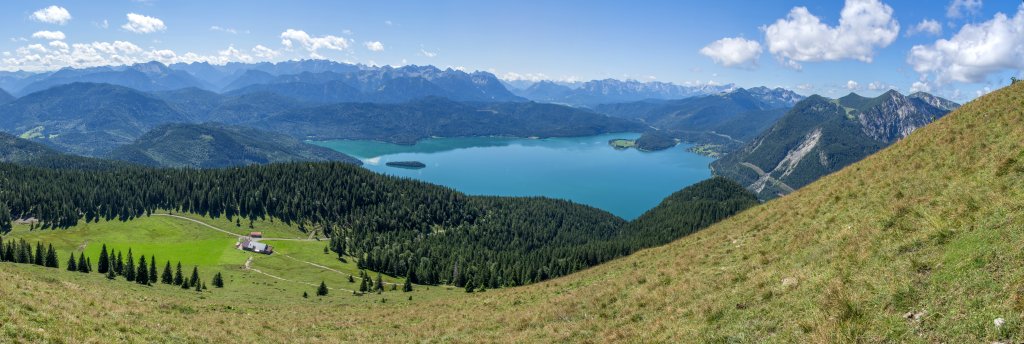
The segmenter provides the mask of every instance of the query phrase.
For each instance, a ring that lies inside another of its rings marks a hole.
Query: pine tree
[[[115,269],[114,269],[111,267],[107,269],[106,277],[111,280],[115,279],[116,277]]]
[[[201,292],[202,290],[202,286],[200,282],[200,281],[197,280],[195,284],[194,282],[194,290],[198,292]]]
[[[353,276],[351,275],[349,275],[348,278],[349,283],[353,283],[355,282]]]
[[[110,262],[107,251],[107,247],[104,243],[101,247],[101,251],[98,259],[97,272],[105,274],[109,270]]]
[[[317,295],[320,296],[324,296],[328,295],[329,290],[326,285],[324,281],[322,281],[320,286],[318,287],[317,291]]]
[[[467,280],[465,284],[465,289],[466,293],[470,293],[474,292],[475,288],[474,282],[471,280]]]
[[[115,268],[115,273],[119,275],[123,275],[124,274],[123,265],[124,267],[124,262],[123,257],[121,252],[119,251],[117,255],[116,264],[115,263],[116,270]]]
[[[303,297],[302,295],[303,298],[307,298],[309,297],[307,292],[305,290],[303,293]]]
[[[151,255],[149,269],[149,277],[148,275],[149,284],[155,284],[157,281],[157,270],[155,260],[155,256]]]
[[[136,274],[136,281],[138,284],[149,285],[149,277],[148,268],[146,262],[146,257],[144,255],[140,256],[140,257]]]
[[[45,254],[43,246],[41,242],[37,242],[34,258],[34,264],[40,266],[45,266]]]
[[[172,267],[169,261],[167,261],[162,274],[161,278],[161,282],[165,284],[173,284],[173,275],[171,271]]]
[[[122,274],[126,279],[128,281],[136,281],[136,270],[131,248],[129,248],[126,261],[124,266],[122,266]]]
[[[183,289],[190,289],[190,287],[189,280],[185,279],[185,281],[184,279],[180,285],[180,287]]]
[[[215,274],[212,280],[213,285],[217,288],[223,288],[224,284],[222,276],[220,272],[216,273],[218,274]]]
[[[58,259],[55,251],[53,248],[52,244],[49,244],[46,254],[45,265],[46,267],[57,268],[59,267]]]
[[[174,275],[173,284],[178,286],[183,285],[184,281],[182,273],[182,269],[180,261],[177,264],[176,271]]]
[[[84,272],[88,273],[92,272],[91,256],[86,258],[85,266],[85,270]],[[84,252],[83,255],[84,257]]]
[[[67,270],[70,271],[78,271],[77,264],[76,265],[75,255],[73,251],[70,255],[69,260],[67,264]]]
[[[199,283],[199,275],[198,271],[197,266],[194,266],[192,274],[189,280],[189,286],[193,286]]]
[[[407,277],[403,285],[402,291],[405,292],[409,292],[413,291],[413,287],[410,278]]]
[[[380,272],[378,272],[376,280],[376,283],[375,288],[378,293],[380,293],[384,291],[384,285],[382,280],[382,276]]]
[[[88,268],[86,258],[84,252],[79,256],[79,258],[77,264],[77,271],[80,272],[84,273],[88,272]]]

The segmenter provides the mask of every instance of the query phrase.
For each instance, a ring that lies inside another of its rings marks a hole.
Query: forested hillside
[[[467,136],[557,137],[594,135],[604,133],[625,132],[643,130],[645,126],[635,121],[611,117],[589,111],[558,105],[526,102],[484,103],[461,103],[442,98],[426,98],[410,102],[398,104],[349,103],[306,108],[285,112],[248,124],[259,128],[287,133],[297,137],[316,139],[361,139],[387,141],[395,143],[410,144],[422,139],[434,136],[448,137]]]
[[[57,229],[102,219],[132,220],[162,209],[232,219],[242,224],[253,220],[272,218],[335,237],[330,246],[337,252],[359,257],[359,266],[397,276],[410,276],[415,283],[485,286],[489,288],[525,284],[563,275],[651,246],[662,244],[724,218],[752,204],[735,201],[747,193],[739,187],[723,187],[723,179],[700,185],[671,198],[670,211],[659,211],[647,216],[660,223],[676,222],[674,229],[649,228],[642,231],[625,227],[625,221],[601,210],[568,202],[541,198],[470,197],[446,188],[411,180],[379,175],[345,163],[290,163],[212,170],[172,169],[163,170],[128,166],[106,171],[34,168],[0,163],[0,211],[0,221],[31,217],[39,220],[41,228]]]
[[[297,161],[339,161],[354,164],[360,164],[359,160],[333,150],[305,143],[285,135],[250,128],[212,123],[204,124],[167,124],[152,130],[130,144],[118,147],[109,155],[112,159],[126,161],[148,166],[161,167],[215,168],[232,166]]]

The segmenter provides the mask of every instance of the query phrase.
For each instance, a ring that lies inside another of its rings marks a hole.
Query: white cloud
[[[384,24],[388,26],[393,26],[393,22],[390,20],[386,20],[385,19]]]
[[[163,21],[157,18],[134,13],[129,13],[126,15],[128,22],[121,26],[124,29],[131,32],[142,34],[146,34],[161,31],[165,31],[167,28]]]
[[[210,27],[211,32],[212,31],[217,31],[232,34],[237,34],[241,33],[244,34],[248,34],[251,32],[248,30],[239,30],[232,28],[228,28],[214,25]]]
[[[938,21],[929,19],[924,19],[919,23],[907,30],[907,36],[911,36],[920,33],[927,33],[931,35],[940,35],[942,31],[942,26]]]
[[[281,54],[278,51],[268,48],[262,45],[256,45],[252,50],[254,56],[268,60],[272,59]]]
[[[439,54],[436,52],[432,52],[421,48],[420,53],[423,56],[430,58],[436,57]]]
[[[911,93],[920,92],[931,92],[931,87],[928,83],[920,81],[915,81],[912,85],[910,89]]]
[[[371,51],[375,52],[379,52],[384,50],[384,46],[381,42],[377,41],[373,41],[371,42],[366,42],[364,43],[366,48]]]
[[[32,13],[30,18],[36,21],[47,23],[63,25],[72,19],[70,12],[65,8],[57,6],[49,6],[49,7],[38,10]]]
[[[335,50],[339,51],[347,49],[350,43],[346,38],[329,35],[316,37],[310,35],[304,31],[300,30],[288,29],[280,35],[281,42],[288,50],[298,45],[307,50],[312,58],[321,58],[322,56],[318,54],[318,50],[322,49]]]
[[[752,66],[756,64],[756,60],[761,54],[763,50],[760,44],[755,41],[737,37],[738,38],[723,38],[712,43],[700,49],[700,53],[711,58],[715,63],[726,67],[741,66]]]
[[[849,80],[846,84],[846,88],[849,90],[853,91],[858,89],[860,84],[853,80]]]
[[[937,40],[933,45],[917,45],[911,48],[907,61],[922,77],[932,77],[935,83],[942,84],[953,82],[967,82],[974,83],[983,81],[988,76],[1005,70],[1024,69],[1024,5],[1020,5],[1015,16],[1011,18],[1002,13],[998,13],[991,19],[982,23],[965,25],[951,38]]]
[[[805,7],[794,7],[786,18],[777,20],[774,24],[763,27],[767,49],[786,65],[799,70],[799,62],[820,61],[831,61],[849,59],[871,62],[876,48],[883,48],[891,44],[899,34],[900,26],[893,16],[893,8],[877,0],[847,0],[840,14],[839,26],[831,27],[823,23]]]
[[[42,39],[47,40],[64,40],[66,37],[64,33],[60,31],[39,31],[32,34],[32,38]]]
[[[952,18],[958,18],[965,15],[977,13],[982,8],[982,0],[954,0],[947,6],[947,17]]]
[[[876,91],[894,89],[898,89],[898,87],[881,82],[877,81],[868,84],[867,89],[869,90]]]

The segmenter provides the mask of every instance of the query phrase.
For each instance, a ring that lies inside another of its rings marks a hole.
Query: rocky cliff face
[[[912,98],[904,96],[898,92],[890,91],[876,98],[877,105],[858,110],[857,118],[863,128],[865,135],[884,143],[888,144],[904,138],[917,129],[935,120],[949,111],[932,105],[921,98]],[[936,101],[941,98],[930,96]]]

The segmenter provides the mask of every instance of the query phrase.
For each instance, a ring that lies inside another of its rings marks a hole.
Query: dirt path
[[[245,264],[245,269],[249,271],[255,272],[278,280],[294,283],[301,284],[314,287],[319,287],[318,284],[311,283],[292,280],[281,277],[264,272],[251,266],[252,265],[253,257],[250,256]],[[356,291],[343,288],[332,287],[328,286],[327,288],[330,290],[340,290],[350,292],[354,292]]]
[[[220,232],[239,238],[245,236],[221,229],[198,220],[182,216],[167,214],[151,214],[153,215],[170,217],[190,221]],[[284,281],[303,284],[318,287],[319,285],[287,279],[267,273],[252,267],[254,259],[251,255],[244,264],[244,269],[265,275],[269,277]],[[359,277],[332,268],[315,263],[298,259],[282,253],[281,255],[290,259],[310,265],[322,269],[357,278]],[[314,239],[278,238],[262,238],[258,240],[301,241],[314,241]],[[328,287],[328,289],[342,290],[352,292],[353,290],[341,288],[334,288]],[[397,285],[397,283],[384,282],[385,285]]]

